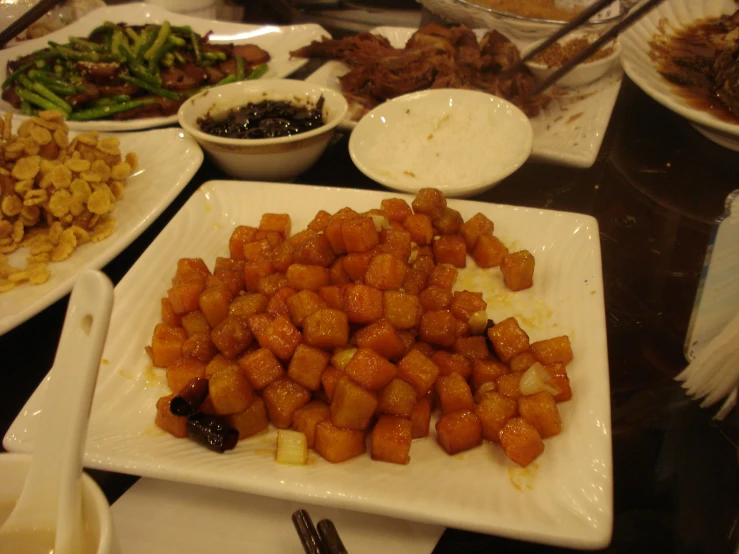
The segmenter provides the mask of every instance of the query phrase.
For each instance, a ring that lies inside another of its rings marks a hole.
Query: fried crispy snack
[[[0,122],[0,293],[9,291],[21,283],[41,284],[47,280],[51,273],[46,263],[64,261],[82,244],[101,241],[113,232],[115,221],[111,214],[117,200],[122,198],[126,179],[137,168],[138,162],[135,152],[122,155],[118,138],[102,138],[96,133],[82,133],[71,141],[61,113],[54,111],[41,111],[38,117],[29,118],[21,124],[16,135],[11,132],[12,116],[9,112]],[[6,256],[22,247],[27,247],[26,268],[12,266]]]

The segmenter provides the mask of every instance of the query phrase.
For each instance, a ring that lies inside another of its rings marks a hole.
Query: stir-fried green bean
[[[125,75],[121,75],[121,79],[159,96],[160,96],[174,100],[179,100],[180,98],[178,94],[160,87],[151,84],[137,78]]]
[[[61,111],[60,106],[24,88],[17,88],[16,91],[19,97],[31,104],[46,110],[52,110]]]
[[[89,120],[102,119],[115,114],[127,111],[144,106],[151,103],[143,100],[136,100],[134,101],[124,102],[116,104],[111,104],[107,105],[74,112],[68,115],[68,119],[72,121],[84,121]]]

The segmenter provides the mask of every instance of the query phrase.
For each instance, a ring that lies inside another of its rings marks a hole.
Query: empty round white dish
[[[436,187],[449,196],[470,196],[488,189],[518,169],[530,157],[533,141],[533,131],[530,121],[520,109],[505,100],[483,92],[457,89],[438,89],[417,92],[402,96],[377,106],[360,120],[350,138],[349,151],[354,164],[368,177],[392,189],[413,193],[424,187]]]

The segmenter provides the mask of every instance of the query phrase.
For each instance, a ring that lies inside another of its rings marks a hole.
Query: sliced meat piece
[[[216,66],[205,67],[205,71],[207,74],[208,84],[214,84],[218,82],[225,77],[225,74],[218,69]]]
[[[182,102],[164,98],[156,97],[156,102],[131,110],[112,115],[112,118],[118,120],[127,120],[167,116],[176,114]]]
[[[492,30],[485,35],[482,40],[480,46],[481,51],[482,67],[484,69],[500,72],[512,67],[520,58],[518,48],[506,37],[496,30]]]
[[[181,69],[176,67],[172,67],[161,73],[162,85],[165,89],[178,91],[198,88],[203,83],[197,81],[187,73]]]
[[[218,69],[225,75],[230,75],[235,74],[237,69],[236,65],[236,61],[234,58],[230,58],[224,61],[223,61],[218,64]]]
[[[238,55],[245,59],[246,62],[253,66],[261,65],[268,62],[271,58],[270,54],[268,52],[257,46],[252,44],[246,44],[244,45],[234,45],[232,51],[233,55]]]
[[[2,92],[2,99],[4,100],[16,108],[21,108],[21,100],[16,91],[14,86],[11,85],[5,88]]]
[[[121,95],[125,95],[132,96],[141,90],[139,87],[131,83],[125,82],[121,82],[121,84],[107,85],[100,85],[97,87],[101,97],[109,97]]]
[[[65,99],[72,107],[83,104],[89,101],[94,100],[100,97],[100,92],[97,86],[90,82],[84,82],[82,86],[84,86],[86,90],[83,92],[77,93],[65,98]]]
[[[77,68],[87,80],[99,85],[116,84],[112,81],[117,81],[122,69],[118,63],[112,62],[101,63],[81,61],[76,64]]]
[[[188,77],[197,83],[204,84],[208,81],[208,75],[206,71],[196,65],[192,63],[188,63],[184,65],[183,64],[182,69]]]

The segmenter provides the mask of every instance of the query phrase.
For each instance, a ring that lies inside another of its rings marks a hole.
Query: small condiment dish
[[[571,88],[582,86],[594,82],[607,74],[620,58],[621,48],[617,40],[604,45],[603,50],[611,50],[607,56],[585,61],[579,64],[557,81],[557,86]],[[526,65],[539,82],[543,81],[560,68],[566,60],[562,60],[562,63],[550,64],[540,61],[535,57],[532,61],[526,62]],[[571,40],[585,37],[591,42],[595,38],[591,35],[572,35],[561,40],[562,45]],[[524,55],[537,45],[533,45],[522,54]]]
[[[347,110],[347,103],[341,93],[303,81],[284,79],[244,81],[205,90],[187,100],[181,107],[178,113],[179,123],[201,146],[224,171],[233,177],[252,180],[279,181],[291,180],[307,170],[321,157],[334,133],[336,126],[342,121]],[[226,138],[210,135],[199,129],[198,120],[209,114],[217,117],[232,109],[266,100],[282,100],[314,106],[322,95],[324,99],[323,111],[325,124],[317,129],[285,137],[260,139]]]
[[[413,193],[424,187],[436,187],[448,196],[464,197],[482,193],[515,171],[529,158],[533,143],[533,131],[530,121],[520,109],[505,100],[483,92],[458,89],[436,89],[412,93],[394,99],[377,106],[359,121],[350,138],[349,151],[354,164],[368,177],[392,189]]]
[[[83,472],[81,477],[82,487],[82,516],[84,521],[85,549],[77,554],[120,554],[119,548],[115,534],[110,508],[105,495],[93,479]],[[26,454],[4,453],[0,455],[0,506],[0,525],[2,524],[20,495],[24,485],[31,461],[31,456]]]

